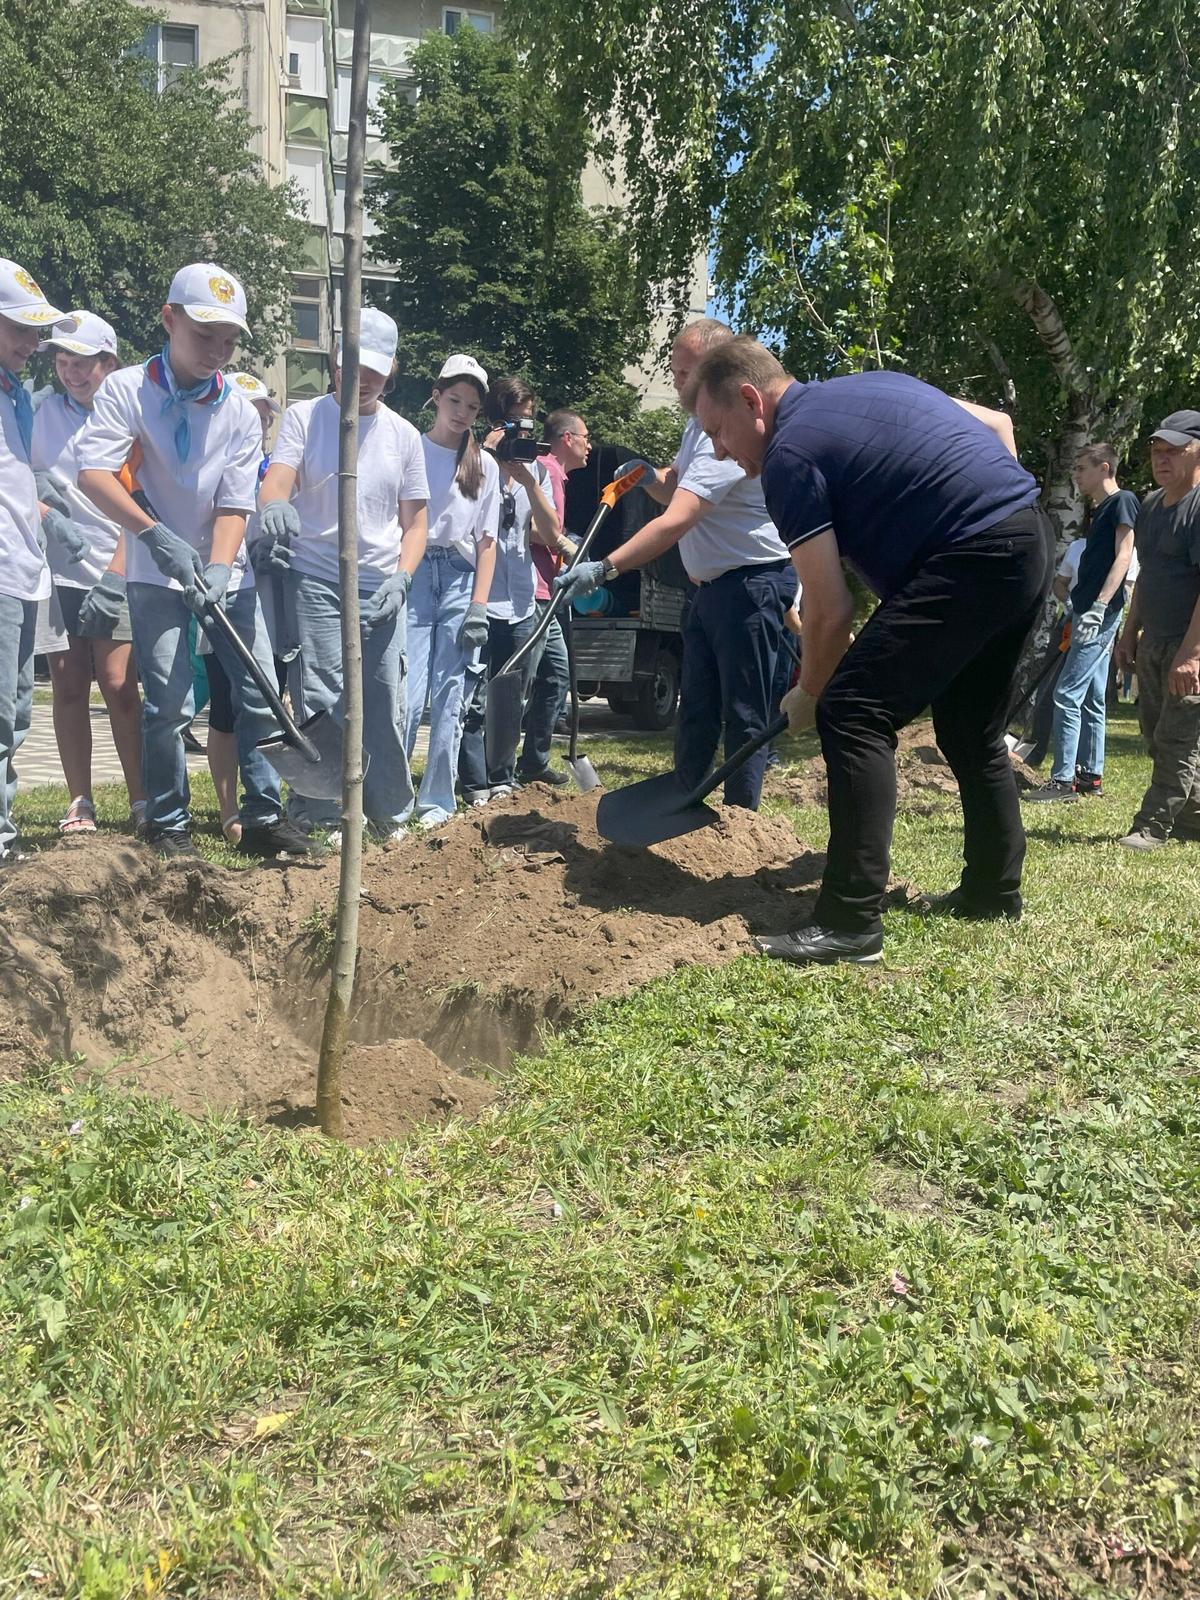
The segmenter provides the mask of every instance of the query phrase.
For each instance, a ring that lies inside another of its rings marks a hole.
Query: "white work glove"
[[[780,703],[780,709],[788,718],[788,733],[795,736],[812,729],[815,725],[817,698],[796,685],[785,694]]]

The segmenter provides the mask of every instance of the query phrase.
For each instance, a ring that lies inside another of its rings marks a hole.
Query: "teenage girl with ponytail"
[[[426,698],[430,704],[429,748],[415,814],[426,827],[437,827],[456,811],[455,784],[468,668],[478,671],[481,653],[488,640],[487,602],[495,566],[499,505],[499,474],[495,458],[482,452],[472,430],[488,391],[486,371],[470,355],[454,354],[446,361],[433,387],[434,423],[422,440],[429,491],[429,529],[425,555],[415,573],[408,603],[408,720],[406,746],[411,759]]]

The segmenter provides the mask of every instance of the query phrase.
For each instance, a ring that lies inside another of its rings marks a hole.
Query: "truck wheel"
[[[608,706],[614,715],[623,716],[628,716],[632,714],[636,705],[636,695],[630,691],[622,694],[610,694],[606,696]]]
[[[678,660],[670,652],[660,651],[655,660],[654,670],[639,686],[636,701],[632,709],[634,725],[641,730],[660,732],[670,727],[675,717],[679,695],[680,669]]]

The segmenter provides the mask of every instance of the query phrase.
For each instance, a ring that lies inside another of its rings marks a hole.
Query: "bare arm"
[[[271,462],[260,486],[258,500],[260,508],[272,501],[289,501],[294,491],[298,476],[297,469],[285,464]]]
[[[956,397],[956,403],[983,424],[998,437],[1008,451],[1016,458],[1018,454],[1012,422],[1006,413],[983,407]]]
[[[492,535],[486,535],[476,543],[476,555],[475,579],[471,603],[486,604],[491,590],[496,560],[496,540]]]
[[[535,475],[518,462],[508,464],[509,475],[524,487],[529,498],[532,516],[531,537],[533,542],[552,549],[558,549],[562,540],[561,529],[556,511],[545,495]]]
[[[678,477],[674,467],[656,469],[653,478],[644,477],[638,485],[656,502],[665,506],[669,505],[678,487]]]
[[[1125,580],[1133,553],[1134,543],[1134,531],[1131,525],[1122,525],[1116,530],[1114,560],[1097,597],[1097,603],[1107,604],[1115,595]]]
[[[644,566],[669,550],[711,510],[711,503],[686,490],[677,490],[666,510],[647,524],[610,555],[609,559],[621,574]]]
[[[1170,693],[1179,697],[1200,695],[1200,600],[1197,600],[1188,629],[1170,668],[1168,683]]]
[[[399,568],[412,576],[423,558],[427,544],[428,526],[427,502],[423,500],[410,500],[400,499],[398,507],[398,513],[402,534]]]
[[[1071,586],[1071,580],[1064,574],[1057,574],[1053,580],[1052,589],[1053,596],[1061,603],[1066,602]]]
[[[138,534],[154,526],[154,519],[141,510],[121,483],[117,473],[104,469],[82,469],[78,476],[79,487],[93,502],[104,515],[128,532]]]
[[[247,519],[245,512],[218,510],[213,525],[210,561],[232,566],[243,543]]]
[[[807,693],[819,699],[850,644],[854,602],[843,574],[836,538],[833,530],[827,530],[796,546],[791,552],[793,564],[802,585],[803,595],[803,649],[800,687]]]
[[[1126,613],[1124,624],[1116,647],[1117,661],[1128,669],[1133,669],[1136,663],[1139,634],[1141,630],[1139,586],[1135,584],[1132,597]]]

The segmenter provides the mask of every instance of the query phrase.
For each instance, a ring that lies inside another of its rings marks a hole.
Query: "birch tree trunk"
[[[369,0],[355,0],[345,211],[345,241],[339,437],[339,566],[344,724],[343,741],[343,807],[339,889],[330,988],[324,1020],[317,1076],[317,1116],[322,1132],[335,1139],[343,1136],[341,1080],[356,970],[363,839],[363,753],[362,658],[358,587],[357,473],[358,454],[360,323],[363,235],[362,201],[370,39]]]

